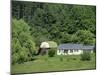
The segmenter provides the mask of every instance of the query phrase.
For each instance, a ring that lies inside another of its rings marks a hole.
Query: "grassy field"
[[[12,68],[12,73],[29,73],[40,72],[44,72],[57,71],[74,70],[89,69],[95,69],[96,67],[95,58],[95,54],[93,54],[91,55],[92,59],[89,61],[82,61],[80,60],[80,56],[78,55],[74,56],[76,55],[67,56],[69,55],[65,56],[57,56],[57,55],[54,57],[49,57],[45,55],[46,56],[39,56],[35,57],[36,59],[36,60],[23,63],[24,64],[18,64],[12,65],[11,70]]]

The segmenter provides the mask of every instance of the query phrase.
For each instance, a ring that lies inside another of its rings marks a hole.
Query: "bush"
[[[49,57],[54,57],[55,53],[55,50],[54,49],[50,49],[48,52]]]
[[[89,52],[83,52],[83,54],[81,54],[81,60],[84,60],[82,61],[89,60],[87,61],[91,60],[91,56]]]
[[[60,61],[62,62],[63,61],[63,57],[60,57]]]
[[[76,58],[72,58],[74,60],[78,60]]]
[[[18,53],[14,53],[12,56],[12,64],[16,64],[14,63],[18,62],[19,58]]]

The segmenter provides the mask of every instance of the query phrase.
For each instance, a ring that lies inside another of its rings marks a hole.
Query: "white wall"
[[[64,54],[63,50],[57,50],[57,55],[64,55]]]
[[[69,53],[64,53],[64,50],[57,50],[57,55],[78,55],[83,53],[83,50],[77,50],[79,51],[73,50],[72,54],[69,49],[68,52]],[[93,53],[93,50],[91,50],[90,53]]]
[[[68,51],[68,54],[63,52],[65,51],[63,50],[57,50],[57,55],[78,55],[84,52],[82,51],[84,50],[80,50],[76,51],[74,49],[72,53],[71,54],[69,49]]]
[[[71,52],[70,54],[70,49],[68,54],[71,55],[78,55],[83,53],[83,50],[78,50],[77,53],[74,49],[72,54]]]

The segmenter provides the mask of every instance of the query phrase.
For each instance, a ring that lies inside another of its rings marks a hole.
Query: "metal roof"
[[[87,45],[79,44],[60,44],[58,47],[58,49],[62,49],[60,50],[65,49],[76,49],[89,50],[94,49],[94,46]]]
[[[82,49],[85,50],[90,50],[94,49],[94,46],[89,46],[91,45],[84,46],[83,44]]]

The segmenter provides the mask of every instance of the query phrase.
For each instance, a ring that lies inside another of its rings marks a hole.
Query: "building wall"
[[[78,55],[83,53],[83,50],[77,50],[79,51],[73,50],[73,52],[70,52],[70,50],[68,50],[68,53],[64,53],[64,50],[57,50],[57,55]]]
[[[83,50],[77,50],[79,51],[73,50],[73,53],[70,53],[70,49],[68,54],[71,55],[78,55],[83,53]]]
[[[73,50],[73,52],[70,52],[70,50],[68,50],[68,53],[64,53],[64,50],[57,50],[57,55],[78,55],[83,53],[83,50],[80,50],[76,51],[78,50]],[[91,50],[90,53],[93,53],[93,50]]]
[[[93,50],[88,50],[86,51],[83,52],[88,52],[93,53]]]

